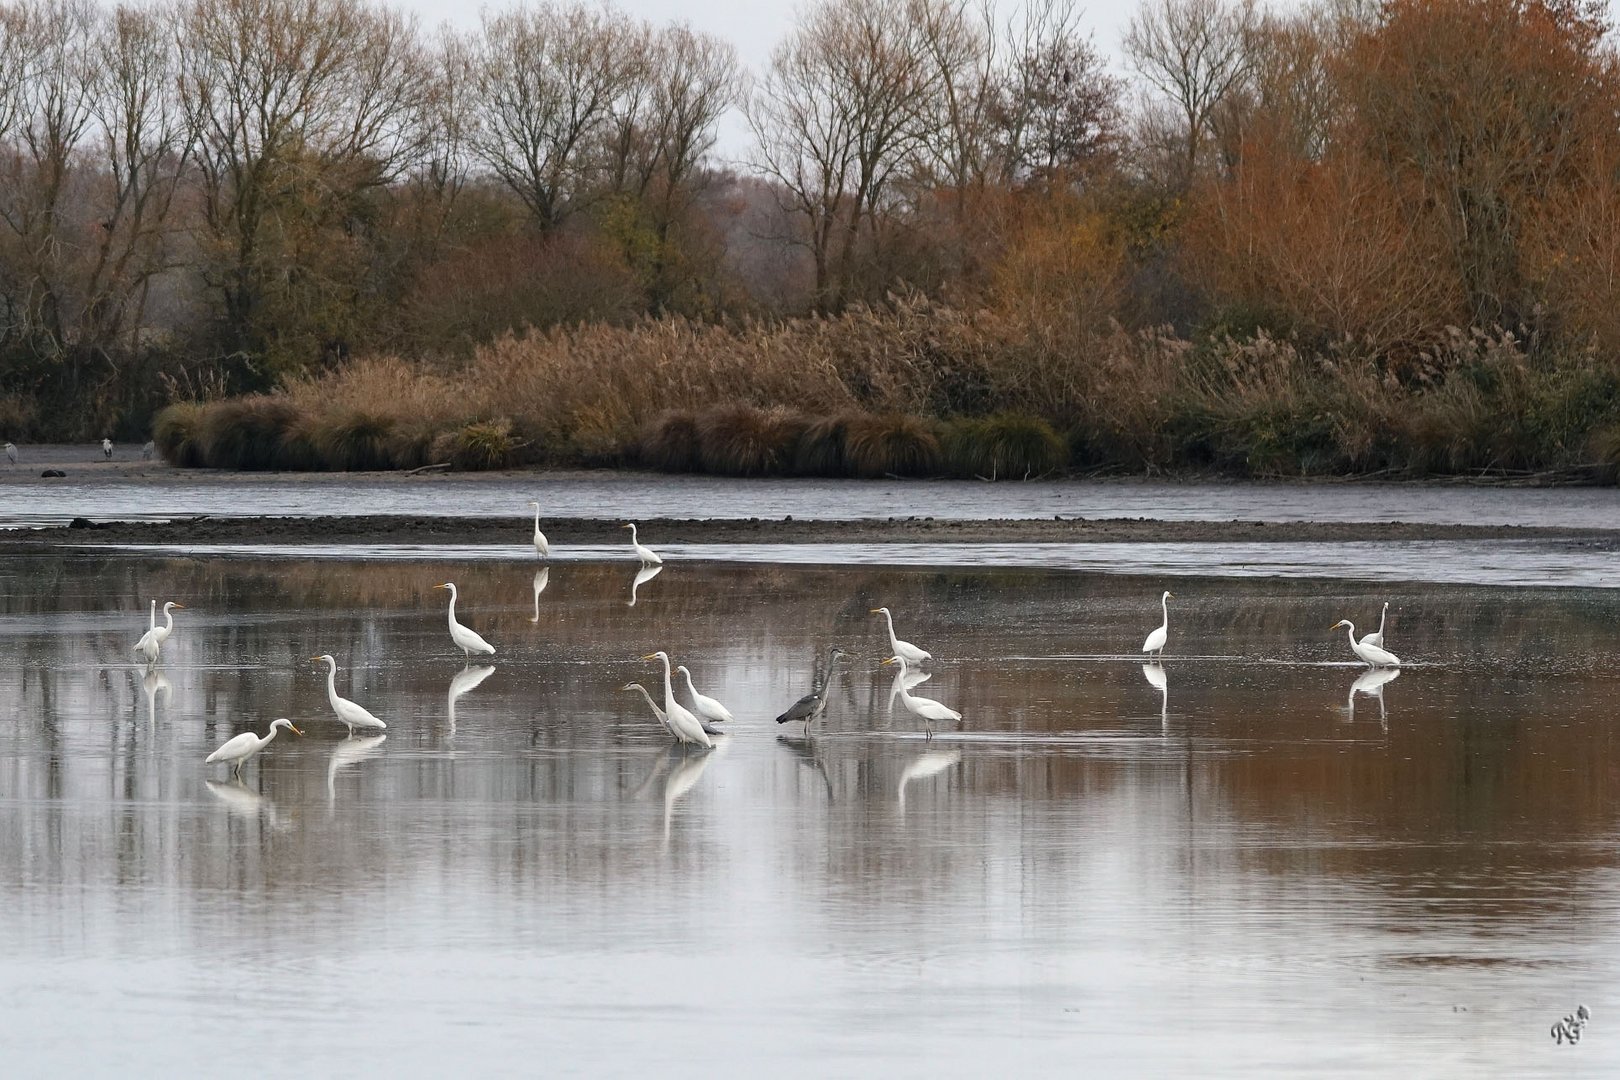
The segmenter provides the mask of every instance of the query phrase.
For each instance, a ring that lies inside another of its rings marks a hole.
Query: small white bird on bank
[[[278,718],[272,722],[267,735],[261,737],[251,732],[244,732],[235,736],[219,747],[205,759],[205,764],[226,763],[231,764],[233,775],[239,776],[243,764],[273,741],[280,729],[285,728],[297,735],[304,734],[285,718]]]
[[[933,735],[931,722],[957,722],[963,718],[960,713],[931,698],[917,696],[910,693],[902,679],[900,686],[900,699],[907,709],[924,720],[926,736],[931,739]],[[898,664],[903,676],[907,671],[905,658],[895,655],[883,661],[883,665]]]
[[[156,663],[162,646],[169,638],[174,628],[172,610],[176,609],[185,610],[185,606],[177,602],[169,601],[164,606],[165,625],[161,627],[155,625],[155,615],[152,616],[152,624],[149,629],[136,643],[133,650],[145,658],[148,664]]]
[[[684,676],[689,693],[693,703],[693,711],[702,719],[718,723],[730,722],[735,718],[722,703],[715,699],[699,693],[693,684],[689,669],[682,664],[675,669]]]
[[[155,452],[155,441],[149,440],[142,446],[142,456],[143,460],[151,460]]]
[[[113,444],[110,439],[104,438],[101,443],[102,451],[106,460],[111,460],[113,456]]]
[[[1360,640],[1363,645],[1369,645],[1379,648],[1385,648],[1385,638],[1384,633],[1389,603],[1385,602],[1382,607],[1378,631],[1364,635]]]
[[[1145,640],[1142,647],[1142,652],[1154,654],[1156,659],[1162,658],[1162,653],[1167,643],[1168,627],[1168,615],[1167,600],[1173,597],[1172,592],[1166,591],[1161,596],[1161,606],[1163,613],[1163,621],[1161,625],[1150,633]]]
[[[633,550],[643,566],[662,566],[663,560],[656,552],[640,543],[637,534],[637,526],[633,523],[628,523],[620,527],[630,529],[632,538],[631,542]]]
[[[549,542],[539,527],[540,504],[536,501],[531,501],[527,504],[534,509],[534,520],[532,541],[538,557],[543,559],[549,557]]]
[[[682,744],[695,744],[712,749],[713,743],[698,718],[675,699],[673,690],[670,658],[666,652],[659,651],[642,657],[643,661],[657,659],[662,663],[664,675],[664,709],[666,721],[672,733]]]
[[[895,634],[891,612],[887,607],[870,609],[870,613],[883,615],[886,621],[891,655],[899,656],[910,664],[919,664],[932,658],[930,653],[911,643],[897,639]]]
[[[1390,652],[1378,646],[1370,645],[1356,639],[1354,624],[1348,620],[1341,620],[1332,626],[1330,630],[1336,629],[1342,626],[1348,628],[1349,644],[1354,654],[1363,661],[1373,667],[1401,667],[1401,660]]]
[[[386,724],[357,703],[338,695],[335,686],[335,674],[337,667],[335,659],[330,653],[310,658],[312,662],[323,662],[328,665],[327,678],[327,687],[329,702],[339,722],[344,723],[352,738],[356,729],[380,731],[386,729]]]
[[[7,441],[4,446],[5,452],[10,464],[13,466],[17,465],[19,457],[17,447],[12,443]]]
[[[474,653],[494,655],[496,649],[474,631],[460,623],[456,618],[455,610],[457,599],[457,589],[454,583],[447,582],[432,587],[436,589],[448,589],[450,594],[448,610],[448,624],[450,635],[455,645],[463,649],[465,655],[470,661],[470,656]]]

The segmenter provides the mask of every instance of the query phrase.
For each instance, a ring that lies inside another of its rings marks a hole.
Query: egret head
[[[539,509],[539,503],[535,500],[530,500],[527,505],[533,508]]]
[[[447,582],[434,585],[432,589],[454,589],[454,584]]]
[[[669,658],[667,654],[663,651],[658,651],[641,657],[642,661],[655,660],[661,660],[667,663]]]
[[[644,689],[639,683],[633,682],[629,682],[620,688],[621,691],[639,691]]]
[[[1164,591],[1162,595],[1162,600],[1166,600],[1173,597],[1174,594],[1168,591]]]
[[[1341,627],[1354,627],[1348,620],[1342,620],[1342,619],[1329,628],[1331,630],[1335,630]]]
[[[635,527],[635,525],[631,523],[626,523],[620,526],[620,527],[625,529],[629,529],[633,530]]]
[[[895,655],[881,661],[881,665],[899,664],[903,667],[905,663],[902,657]]]
[[[685,665],[680,665],[676,667],[676,671],[690,677],[690,673],[688,669]]]
[[[313,656],[309,658],[312,663],[326,663],[330,664],[335,668],[336,664],[335,659],[331,654],[325,654],[317,656]]]
[[[186,606],[178,602],[170,601],[165,603],[164,607],[165,613],[171,609],[177,609],[184,610]]]
[[[277,718],[272,725],[272,729],[283,727],[291,731],[295,734],[301,736],[304,734],[300,729],[296,728],[288,718]]]

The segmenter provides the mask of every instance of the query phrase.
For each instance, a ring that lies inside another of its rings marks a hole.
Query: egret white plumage
[[[454,583],[447,582],[433,586],[434,589],[448,589],[450,594],[448,609],[448,623],[450,635],[455,645],[463,649],[465,655],[469,660],[473,652],[494,655],[496,649],[475,632],[457,621],[455,611],[457,599],[457,588]]]
[[[910,693],[902,680],[900,694],[901,700],[907,709],[924,720],[926,737],[932,738],[933,733],[931,724],[933,721],[952,722],[960,721],[962,717],[960,713],[931,698],[916,696]],[[903,676],[907,669],[905,659],[897,654],[883,661],[883,665],[898,664]]]
[[[910,664],[919,664],[932,658],[931,654],[915,645],[898,639],[895,634],[891,612],[887,607],[870,609],[870,613],[883,615],[886,621],[891,654],[900,656]]]
[[[1370,645],[1356,639],[1354,624],[1348,620],[1341,620],[1332,626],[1330,630],[1343,626],[1348,628],[1349,644],[1354,654],[1372,667],[1399,667],[1401,663],[1400,659],[1392,653],[1378,646]]]
[[[1383,602],[1378,631],[1363,636],[1360,640],[1362,644],[1382,648],[1386,647],[1384,633],[1389,603]]]
[[[689,669],[682,664],[677,669],[685,678],[689,693],[693,703],[693,711],[701,718],[718,723],[733,721],[734,717],[721,702],[696,691]]]
[[[662,663],[664,675],[664,709],[666,722],[674,736],[683,744],[696,744],[707,748],[713,746],[713,742],[697,717],[676,700],[673,691],[671,662],[667,652],[659,651],[642,657],[642,660],[658,660]]]
[[[272,742],[280,729],[285,728],[298,735],[304,734],[285,718],[278,718],[272,722],[267,735],[261,737],[251,732],[244,732],[233,737],[210,754],[205,760],[205,764],[223,762],[231,764],[233,774],[239,775],[242,764]]]
[[[663,560],[656,552],[640,543],[637,534],[637,526],[633,523],[628,523],[620,527],[630,529],[632,537],[632,548],[639,559],[644,566],[662,565]]]
[[[172,634],[174,628],[172,610],[185,610],[185,605],[171,601],[164,604],[165,626],[156,626],[154,617],[153,624],[134,646],[134,651],[142,655],[150,665],[157,661],[162,646]]]
[[[630,682],[621,687],[621,691],[639,691],[645,700],[663,729],[674,738],[676,734],[669,724],[665,712],[654,700],[644,686],[637,682]]]
[[[364,730],[386,730],[386,724],[354,701],[342,697],[337,694],[335,686],[335,675],[337,664],[334,657],[328,653],[310,658],[312,662],[324,662],[328,665],[327,678],[327,687],[329,702],[339,722],[345,723],[351,738],[357,728]]]
[[[824,714],[829,700],[831,687],[838,660],[848,654],[838,646],[832,646],[829,650],[824,668],[814,673],[812,679],[812,691],[801,698],[775,719],[778,724],[802,721],[804,725],[804,735],[808,737],[811,725]]]
[[[101,443],[101,447],[105,458],[110,461],[113,456],[113,444],[110,439],[104,438]]]
[[[1168,615],[1167,600],[1174,595],[1166,590],[1161,596],[1161,606],[1163,613],[1163,621],[1161,625],[1150,633],[1145,640],[1142,647],[1142,652],[1155,654],[1156,658],[1160,657],[1167,642],[1168,626]]]
[[[4,445],[5,452],[9,461],[12,466],[16,466],[19,458],[18,451],[15,445],[8,440]]]
[[[540,504],[536,501],[531,500],[528,505],[534,509],[534,520],[532,541],[538,557],[546,559],[549,555],[549,542],[539,527]]]

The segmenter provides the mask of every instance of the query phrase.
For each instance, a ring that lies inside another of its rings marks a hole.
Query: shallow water
[[[235,1061],[255,1074],[546,1075],[1005,1075],[1016,1070],[1104,1075],[1613,1075],[1620,944],[1614,703],[1618,598],[1608,591],[1409,587],[1373,593],[1361,584],[1187,578],[1174,584],[1171,648],[1161,674],[1128,655],[1157,621],[1158,580],[1033,569],[922,570],[671,564],[627,604],[632,567],[582,563],[554,566],[536,597],[531,565],[457,566],[462,617],[498,645],[494,661],[468,670],[443,629],[443,563],[120,558],[17,558],[0,567],[0,1039],[12,1075],[185,1072]],[[656,677],[639,655],[668,646],[738,718],[715,752],[673,755],[626,681]],[[958,707],[967,719],[925,742],[880,670],[879,602],[895,607],[901,632],[941,657],[917,691]],[[769,720],[807,688],[812,654],[835,640],[858,654],[840,673],[823,731],[810,740]],[[1368,619],[1391,600],[1390,645],[1410,666],[1375,688],[1326,625],[1343,615]],[[337,654],[340,687],[389,722],[385,742],[345,741],[308,655]],[[307,735],[279,739],[233,783],[201,759],[231,733],[290,715]],[[129,661],[150,595],[186,602],[160,667],[149,679]],[[1554,1047],[1547,1028],[1583,1000],[1595,1013],[1581,1046]]]
[[[1077,482],[747,480],[616,472],[570,472],[458,476],[198,474],[162,469],[145,479],[47,481],[0,471],[0,527],[61,524],[80,516],[101,520],[156,520],[192,516],[447,515],[526,518],[529,499],[540,500],[547,518],[781,518],[841,520],[920,516],[943,519],[1144,518],[1159,520],[1382,522],[1620,528],[1620,488],[1500,488],[1441,484]]]

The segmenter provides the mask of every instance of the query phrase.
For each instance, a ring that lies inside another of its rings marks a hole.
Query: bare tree
[[[1201,144],[1210,132],[1212,119],[1222,102],[1243,84],[1252,66],[1251,39],[1258,20],[1252,0],[1148,0],[1131,21],[1122,44],[1136,72],[1174,104],[1184,125],[1185,148],[1184,167],[1188,179],[1194,173]]]

